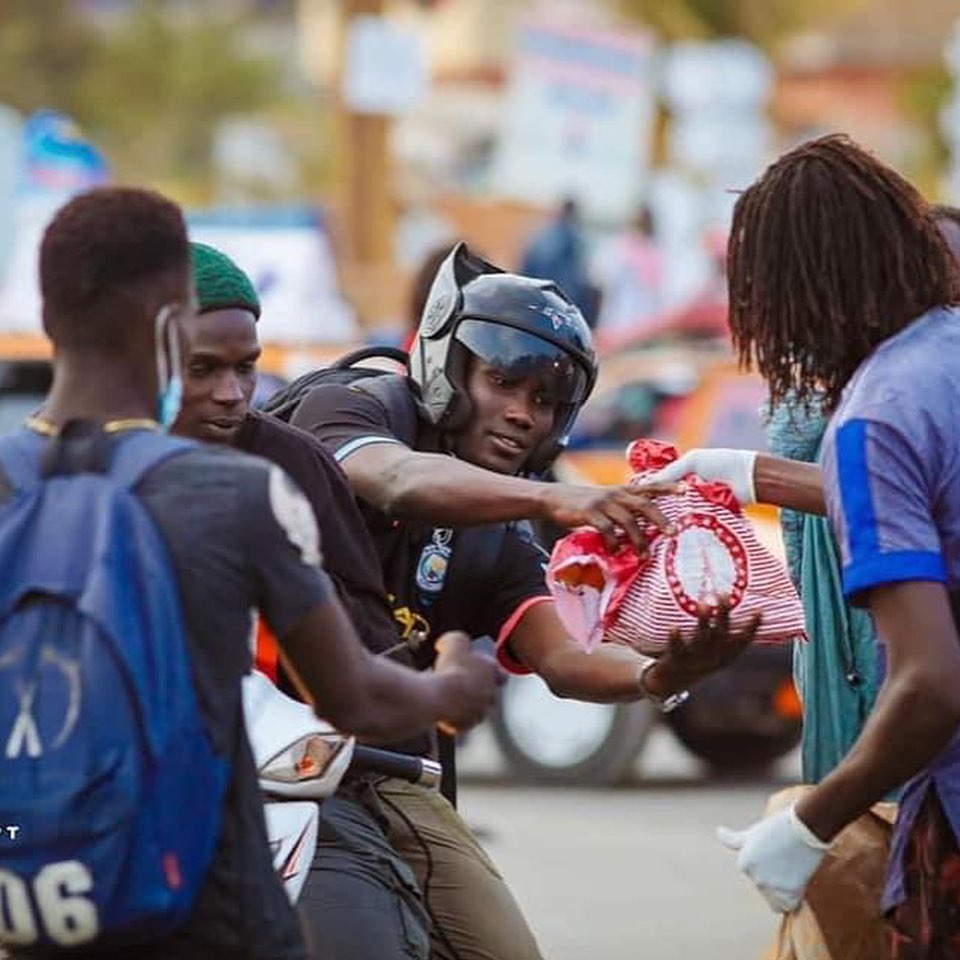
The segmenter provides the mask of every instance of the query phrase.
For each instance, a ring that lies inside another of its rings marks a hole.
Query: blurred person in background
[[[572,197],[564,200],[554,218],[533,234],[526,247],[521,260],[519,273],[525,276],[554,281],[577,306],[591,329],[596,325],[600,304],[600,291],[590,280],[586,240],[584,236],[579,205]]]
[[[594,275],[598,278],[601,291],[601,303],[597,325],[597,332],[602,336],[628,331],[642,333],[646,321],[655,318],[661,309],[663,278],[663,257],[655,240],[652,212],[648,206],[642,205],[637,211],[627,230],[602,247],[595,261]]]
[[[834,135],[807,143],[784,155],[737,201],[730,247],[731,328],[743,362],[755,361],[770,386],[773,405],[792,395],[799,404],[821,400],[831,418],[822,442],[823,476],[815,466],[744,451],[693,450],[657,478],[664,483],[686,472],[732,483],[745,503],[757,500],[807,512],[828,512],[840,546],[844,594],[853,606],[868,608],[886,656],[886,673],[876,704],[847,756],[795,805],[741,832],[724,831],[724,842],[740,851],[738,861],[776,910],[793,911],[836,834],[904,782],[883,903],[889,924],[890,954],[896,960],[960,958],[960,737],[960,650],[956,614],[960,607],[960,438],[954,421],[960,400],[960,271],[935,213],[908,182],[843,136]]]
[[[198,306],[196,315],[184,324],[188,347],[182,408],[174,432],[259,456],[282,468],[305,491],[325,545],[326,570],[363,644],[376,655],[395,650],[395,659],[412,666],[405,646],[398,647],[398,631],[384,590],[376,552],[342,471],[324,447],[313,436],[249,408],[261,349],[256,328],[261,304],[250,278],[224,253],[206,244],[191,243],[191,258]],[[384,813],[367,776],[348,773],[334,796],[321,801],[317,851],[297,906],[314,960],[333,960],[348,956],[357,960],[427,960],[430,948],[430,925],[413,872],[386,841]],[[290,696],[299,694],[280,658],[276,641],[262,621],[258,629],[257,666]],[[417,755],[430,752],[427,737],[416,737],[394,748]],[[467,701],[483,695],[484,679],[480,673]],[[490,665],[479,655],[473,666],[489,673]]]

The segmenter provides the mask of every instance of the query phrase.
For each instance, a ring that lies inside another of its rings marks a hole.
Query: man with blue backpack
[[[177,958],[304,958],[302,934],[271,862],[253,763],[243,726],[239,681],[250,665],[251,609],[259,610],[276,636],[292,673],[323,716],[343,730],[373,736],[410,735],[440,718],[458,727],[478,720],[495,693],[493,665],[465,652],[465,637],[446,645],[431,677],[372,656],[362,647],[323,573],[315,521],[307,501],[281,470],[254,458],[165,436],[181,403],[179,324],[195,310],[186,230],[177,205],[145,190],[94,190],[69,202],[46,229],[39,254],[44,326],[55,350],[53,387],[39,414],[0,444],[0,821],[18,826],[17,840],[0,844],[0,946],[19,956]]]

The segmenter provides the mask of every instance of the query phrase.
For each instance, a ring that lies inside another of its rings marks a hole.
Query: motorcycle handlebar
[[[356,773],[374,773],[392,777],[432,788],[439,784],[442,773],[442,765],[431,759],[392,752],[358,744],[355,747],[349,770]]]

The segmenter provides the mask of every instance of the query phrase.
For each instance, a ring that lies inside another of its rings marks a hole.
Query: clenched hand
[[[493,658],[487,654],[474,651],[471,647],[470,637],[462,631],[449,631],[438,638],[436,645],[437,655],[434,668],[436,674],[446,676],[453,682],[448,685],[447,708],[443,714],[444,720],[438,725],[444,732],[454,735],[480,723],[494,704],[498,688],[504,679],[503,673]]]

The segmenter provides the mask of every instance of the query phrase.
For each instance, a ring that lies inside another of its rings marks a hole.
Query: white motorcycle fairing
[[[295,903],[307,879],[316,846],[319,821],[319,805],[310,801],[265,802],[264,809],[268,837],[273,863],[291,903]]]
[[[260,671],[254,670],[242,680],[242,695],[246,729],[251,746],[261,791],[265,794],[264,812],[273,863],[291,903],[295,903],[307,879],[316,847],[320,810],[317,801],[331,796],[339,785],[352,759],[355,741],[353,737],[344,736],[316,716],[310,706],[286,696]],[[285,798],[274,801],[271,797]]]
[[[247,733],[251,745],[261,790],[271,796],[295,799],[321,799],[331,796],[340,784],[353,756],[355,738],[343,735],[315,715],[311,706],[286,696],[260,671],[254,670],[243,679],[242,694]]]

